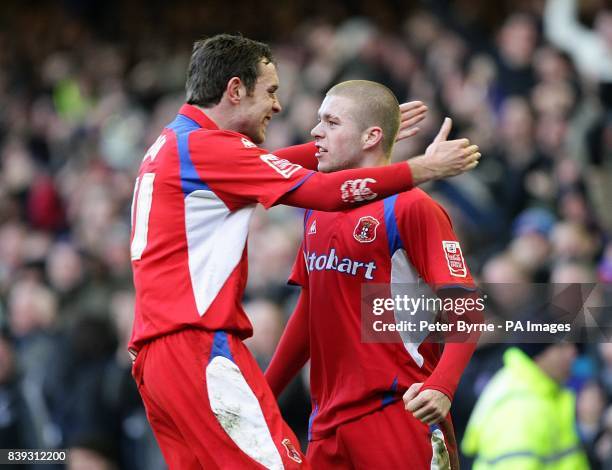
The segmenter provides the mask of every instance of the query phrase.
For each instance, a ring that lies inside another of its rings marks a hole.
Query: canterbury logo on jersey
[[[358,202],[370,200],[376,198],[377,194],[368,187],[368,184],[372,183],[376,183],[376,180],[372,178],[363,178],[365,179],[346,180],[341,187],[341,197],[344,202]]]
[[[349,258],[344,258],[340,259],[336,254],[336,250],[332,248],[329,254],[323,254],[319,255],[314,252],[305,254],[307,268],[309,272],[315,271],[332,270],[347,274],[355,277],[359,274],[363,274],[364,278],[369,280],[373,280],[373,272],[376,268],[375,261],[364,262],[353,260]]]

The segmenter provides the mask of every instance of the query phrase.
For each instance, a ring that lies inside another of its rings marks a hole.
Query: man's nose
[[[274,113],[279,113],[282,109],[282,107],[279,100],[277,99],[275,99],[272,109]]]

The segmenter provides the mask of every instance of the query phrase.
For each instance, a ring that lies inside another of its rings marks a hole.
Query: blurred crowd
[[[134,180],[142,156],[184,100],[184,76],[193,40],[225,29],[271,42],[281,76],[280,100],[285,110],[271,122],[265,146],[271,150],[309,140],[322,96],[333,83],[352,78],[370,79],[389,85],[400,101],[423,100],[430,109],[418,136],[396,145],[394,160],[422,153],[446,115],[453,117],[453,136],[466,136],[479,145],[484,159],[474,172],[426,188],[450,213],[471,269],[480,282],[522,284],[544,282],[598,284],[596,308],[606,304],[612,275],[612,10],[603,0],[536,0],[504,3],[493,12],[478,1],[433,0],[418,2],[405,12],[397,2],[362,2],[355,12],[344,3],[300,2],[277,9],[269,5],[258,15],[245,15],[244,26],[214,2],[198,6],[184,1],[170,7],[161,2],[61,2],[9,2],[0,6],[0,382],[0,448],[71,448],[72,468],[164,469],[131,375],[126,345],[130,335],[134,301],[129,258],[130,210]],[[245,306],[256,331],[248,343],[263,369],[268,364],[298,292],[285,284],[303,232],[300,210],[280,207],[255,213],[249,244],[250,275]],[[593,468],[612,468],[612,343],[593,342],[581,346],[569,384],[577,393],[578,428]],[[500,365],[504,343],[480,346],[468,368],[453,404],[459,440],[478,395]],[[309,411],[306,373],[281,398],[282,409],[291,426],[304,438]],[[511,295],[506,304],[520,309]]]

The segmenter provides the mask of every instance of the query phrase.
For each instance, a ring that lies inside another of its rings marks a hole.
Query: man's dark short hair
[[[187,103],[204,107],[210,107],[219,103],[227,86],[227,82],[233,77],[241,78],[249,94],[253,92],[259,73],[259,62],[269,63],[274,61],[269,45],[252,40],[239,35],[220,34],[209,38],[195,41],[187,73],[186,85]]]

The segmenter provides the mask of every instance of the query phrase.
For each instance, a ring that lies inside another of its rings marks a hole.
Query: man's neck
[[[354,168],[361,168],[383,166],[389,162],[383,152],[371,152],[369,153],[365,153],[363,158],[360,161]]]
[[[220,129],[229,130],[235,130],[235,125],[234,123],[233,114],[225,109],[223,109],[223,105],[221,104],[209,108],[205,108],[197,105],[193,105],[208,116]]]

